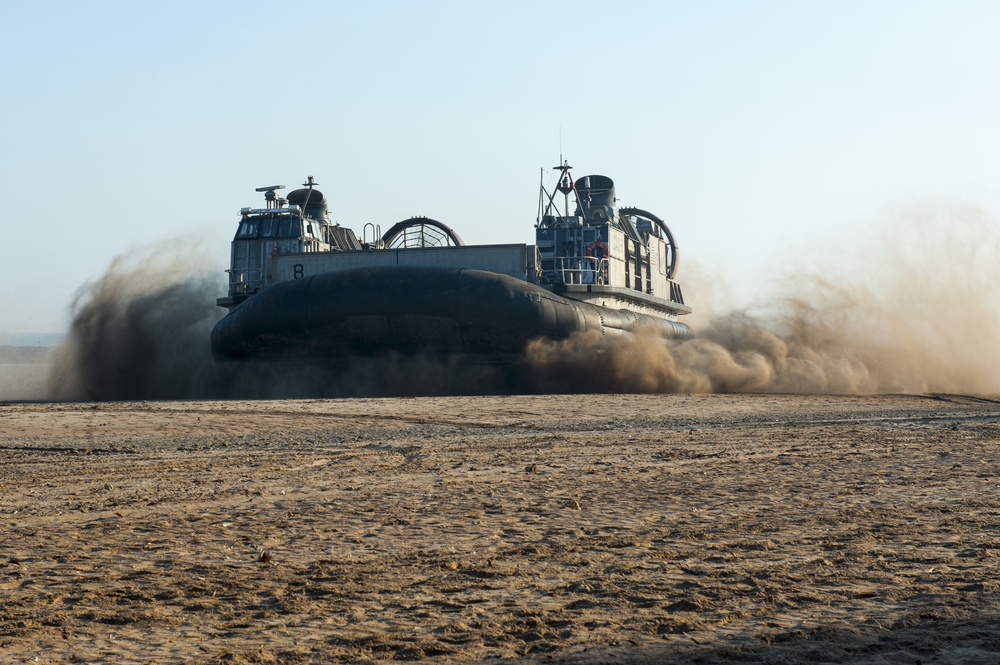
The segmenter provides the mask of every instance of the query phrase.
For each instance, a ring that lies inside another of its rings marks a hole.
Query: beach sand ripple
[[[963,396],[572,395],[401,399],[1,405],[0,511],[5,529],[0,545],[0,661],[13,662],[320,663],[335,661],[544,662],[993,663],[1000,657],[1000,403]]]

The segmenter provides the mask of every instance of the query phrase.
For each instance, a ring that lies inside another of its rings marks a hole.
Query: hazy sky
[[[601,172],[615,179],[620,202],[649,210],[667,219],[681,247],[682,265],[696,268],[747,288],[814,238],[846,237],[897,207],[945,200],[978,207],[998,218],[1000,198],[1000,3],[951,1],[565,2],[271,2],[4,2],[0,84],[0,180],[5,191],[0,213],[8,250],[1,264],[0,331],[56,331],[66,328],[75,291],[101,275],[114,257],[154,243],[206,255],[205,269],[224,271],[240,207],[263,202],[255,187],[279,183],[294,186],[313,174],[327,196],[334,219],[359,231],[367,221],[387,226],[418,213],[450,223],[468,243],[532,242],[540,168],[557,164],[560,147],[578,175]]]

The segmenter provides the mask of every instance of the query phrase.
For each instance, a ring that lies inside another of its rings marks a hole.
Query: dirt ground
[[[169,402],[83,404],[11,403],[0,404],[0,534],[0,662],[7,663],[316,663],[394,659],[441,662],[698,663],[995,663],[1000,654],[1000,401],[964,396],[686,396],[584,395],[252,402]]]

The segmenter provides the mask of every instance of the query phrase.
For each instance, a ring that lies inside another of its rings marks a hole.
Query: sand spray
[[[638,343],[604,342],[597,335],[581,336],[560,341],[536,340],[528,350],[529,362],[536,371],[540,390],[566,390],[572,386],[600,392],[773,392],[826,394],[958,392],[1000,394],[1000,225],[981,212],[967,207],[937,205],[897,212],[889,221],[858,238],[853,255],[830,257],[782,271],[774,276],[781,286],[762,303],[713,316],[695,325],[695,339],[668,344],[648,333],[640,334]],[[685,286],[697,307],[698,284]]]

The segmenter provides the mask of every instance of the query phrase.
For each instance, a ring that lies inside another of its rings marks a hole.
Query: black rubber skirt
[[[561,339],[578,332],[597,331],[604,335],[630,334],[643,325],[654,327],[666,339],[690,337],[690,329],[682,323],[627,311],[614,310],[568,299],[516,278],[484,271],[440,268],[390,266],[337,271],[279,283],[245,300],[216,325],[211,336],[213,354],[223,360],[297,358],[323,360],[397,353],[467,354],[475,356],[504,358],[519,355],[531,339],[542,337]]]

